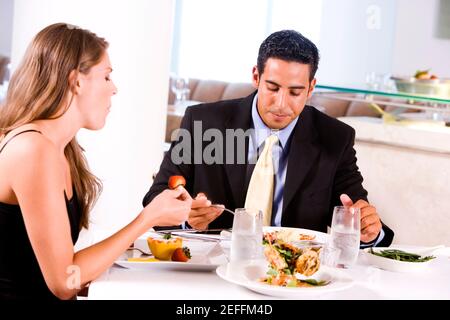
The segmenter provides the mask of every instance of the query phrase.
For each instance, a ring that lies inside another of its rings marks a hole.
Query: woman
[[[29,47],[21,64],[12,77],[4,106],[0,110],[0,298],[51,298],[69,299],[75,297],[77,292],[107,269],[121,253],[125,251],[134,240],[154,225],[177,225],[187,220],[192,200],[183,188],[165,192],[142,210],[135,220],[112,236],[99,243],[75,253],[73,248],[81,227],[88,227],[88,212],[93,206],[101,190],[101,183],[89,170],[83,151],[76,139],[76,134],[80,128],[97,130],[103,127],[111,105],[111,97],[117,90],[110,77],[112,70],[107,52],[108,43],[91,32],[65,24],[54,24],[38,33]]]

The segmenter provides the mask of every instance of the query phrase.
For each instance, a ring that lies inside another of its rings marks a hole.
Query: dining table
[[[299,299],[299,295],[279,295],[263,294],[219,276],[215,269],[226,263],[229,254],[230,240],[212,236],[210,240],[203,236],[198,239],[184,239],[187,244],[207,244],[222,248],[225,259],[214,261],[216,265],[205,268],[191,268],[186,262],[186,268],[166,268],[159,262],[141,262],[143,265],[133,264],[127,265],[124,256],[108,269],[98,278],[90,284],[87,300],[221,300],[260,300]],[[395,272],[382,269],[370,263],[365,252],[360,250],[356,265],[338,271],[352,281],[350,285],[339,290],[335,290],[302,294],[300,300],[446,300],[450,299],[450,247],[442,246],[433,252],[434,259],[422,270],[411,272]],[[134,247],[148,252],[147,239],[153,232],[147,232],[135,241]],[[413,250],[424,247],[418,246],[396,246],[401,248]],[[129,250],[127,256],[141,254],[136,250]],[[166,265],[171,266],[169,261]]]

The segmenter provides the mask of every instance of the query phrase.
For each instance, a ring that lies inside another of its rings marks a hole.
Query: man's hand
[[[380,232],[382,227],[381,221],[376,211],[376,208],[368,203],[368,202],[363,200],[359,200],[354,204],[348,195],[342,194],[340,197],[342,204],[347,207],[354,207],[360,209],[360,214],[361,242],[368,243],[376,239]]]
[[[211,207],[211,201],[208,200],[205,194],[199,193],[196,197],[192,202],[191,209],[188,221],[189,225],[198,230],[207,230],[209,223],[216,219],[224,210],[219,208]]]

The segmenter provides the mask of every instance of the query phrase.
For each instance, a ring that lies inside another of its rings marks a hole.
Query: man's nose
[[[289,93],[284,90],[280,90],[278,91],[277,100],[277,106],[278,104],[279,108],[284,109],[287,107],[287,94]]]

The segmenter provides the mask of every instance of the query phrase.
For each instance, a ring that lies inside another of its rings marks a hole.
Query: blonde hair
[[[67,99],[76,83],[70,83],[69,76],[73,70],[86,75],[92,67],[100,62],[108,47],[108,43],[102,38],[87,30],[63,23],[57,23],[47,27],[37,34],[28,48],[22,61],[11,78],[5,102],[0,109],[0,141],[4,138],[6,134],[18,127],[36,120],[60,118],[68,109],[72,100],[73,94],[68,104]],[[65,148],[64,152],[70,165],[73,186],[76,193],[81,214],[80,227],[88,227],[88,216],[102,189],[102,185],[98,178],[91,173],[84,155],[84,150],[74,137]]]

